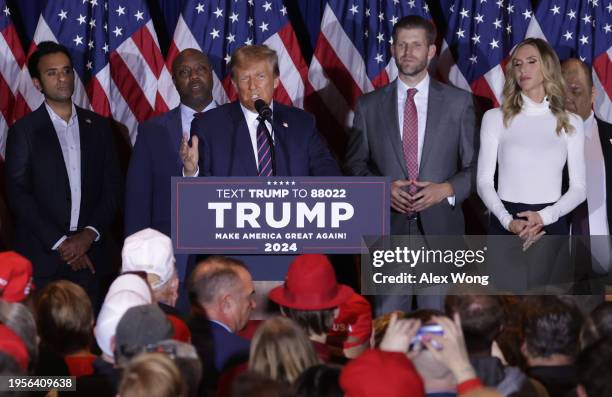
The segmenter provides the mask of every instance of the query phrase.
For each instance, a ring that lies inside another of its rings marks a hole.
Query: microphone
[[[276,155],[274,141],[270,132],[265,124],[266,119],[271,123],[272,121],[272,111],[263,99],[258,99],[253,103],[259,115],[258,119],[263,126],[266,136],[268,142],[270,147],[271,160],[272,170],[272,175],[275,176],[277,175],[276,161]]]
[[[254,103],[255,108],[259,115],[262,119],[270,121],[272,116],[272,111],[270,107],[266,104],[264,100],[260,99],[257,99]]]

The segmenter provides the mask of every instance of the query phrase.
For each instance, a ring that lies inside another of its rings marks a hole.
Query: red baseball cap
[[[9,328],[7,326],[0,324],[0,350],[14,358],[21,368],[27,372],[29,357],[27,349],[22,339]]]
[[[334,320],[332,328],[328,334],[328,342],[335,341],[334,345],[345,348],[349,348],[361,345],[369,342],[372,330],[372,316],[371,305],[364,297],[354,291],[350,298],[345,302],[339,306],[339,314]]]
[[[345,366],[340,375],[340,385],[346,397],[425,397],[424,383],[411,362],[403,353],[374,350],[368,350]]]
[[[12,303],[22,301],[30,294],[32,287],[32,264],[28,259],[13,251],[0,253],[0,298]]]
[[[318,254],[306,254],[298,256],[291,264],[286,276],[284,285],[273,288],[268,294],[269,299],[280,305],[293,309],[304,310],[318,310],[335,308],[348,300],[354,292],[350,287],[337,283],[334,269],[326,256]]]

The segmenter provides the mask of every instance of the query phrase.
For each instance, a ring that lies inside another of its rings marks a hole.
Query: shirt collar
[[[595,122],[594,112],[592,110],[589,116],[584,122],[584,130],[585,136],[590,139],[593,133],[593,126]]]
[[[60,121],[67,124],[68,125],[70,125],[76,121],[77,116],[76,109],[74,103],[71,103],[72,108],[71,109],[71,115],[69,121],[67,122],[56,113],[47,102],[48,101],[44,101],[45,106],[48,113],[52,121]]]
[[[217,324],[227,330],[228,332],[233,333],[231,329],[225,324],[219,321],[211,319],[208,320]]]
[[[247,124],[247,125],[251,125],[255,123],[259,114],[248,109],[241,103],[240,102],[240,106],[243,113],[245,117]],[[270,106],[270,108],[273,112],[273,105],[274,101],[271,101]]]
[[[182,103],[180,105],[181,112],[181,116],[185,118],[185,120],[189,120],[193,118],[195,113],[197,113],[197,111]],[[205,112],[214,108],[217,106],[215,101],[213,99],[201,112]]]
[[[427,75],[414,87],[410,87],[406,84],[398,77],[397,80],[398,84],[397,85],[398,93],[402,94],[397,96],[406,96],[408,88],[417,88],[417,95],[421,96],[423,95],[427,96],[429,88],[430,78],[429,74],[425,74]]]

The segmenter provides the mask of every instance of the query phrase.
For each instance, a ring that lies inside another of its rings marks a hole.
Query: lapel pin
[[[283,121],[283,125],[282,123],[283,127],[288,128],[288,123],[284,122]]]
[[[91,124],[91,120],[89,119],[85,119],[85,122],[89,124]]]

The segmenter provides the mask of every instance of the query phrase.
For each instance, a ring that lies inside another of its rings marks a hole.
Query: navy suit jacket
[[[600,137],[600,141],[604,158],[606,179],[606,200],[608,223],[610,233],[612,234],[612,124],[606,122],[600,119],[596,118]]]
[[[179,106],[162,115],[151,119],[139,126],[137,138],[128,168],[126,190],[125,233],[128,236],[140,230],[150,227],[170,236],[171,232],[171,186],[170,182],[172,176],[182,176],[182,162],[179,156],[179,149],[182,136],[181,110]]]
[[[9,131],[7,141],[6,160],[7,195],[15,220],[15,249],[32,261],[35,277],[49,277],[56,274],[60,266],[67,266],[52,248],[63,235],[68,235],[70,231],[71,201],[70,185],[63,155],[58,137],[44,104],[14,124]],[[81,161],[81,199],[77,231],[89,226],[95,227],[101,235],[100,241],[93,243],[88,254],[98,273],[103,274],[112,271],[105,246],[108,230],[121,203],[122,191],[122,180],[111,128],[109,120],[91,111],[76,107],[79,126]]]
[[[257,164],[245,118],[239,102],[235,101],[210,110],[193,121],[190,134],[199,136],[199,176],[257,176]],[[273,106],[273,120],[274,142],[276,157],[276,176],[334,176],[341,175],[340,169],[316,129],[314,116],[304,111],[275,102]]]
[[[230,332],[220,325],[214,322],[210,321],[204,316],[196,316],[191,318],[188,324],[192,335],[192,343],[196,349],[202,362],[203,376],[202,387],[206,389],[214,389],[218,381],[219,376],[225,371],[238,365],[248,362],[250,345],[250,342],[240,336]]]

